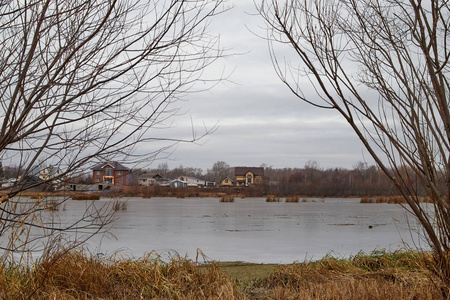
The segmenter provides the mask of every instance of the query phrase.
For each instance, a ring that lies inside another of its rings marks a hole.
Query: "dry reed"
[[[113,202],[112,207],[114,211],[127,210],[127,201],[123,201],[123,200],[118,199]]]
[[[56,200],[49,200],[51,201],[47,201],[44,205],[45,205],[45,209],[49,211],[59,211],[60,209],[60,202]]]
[[[72,200],[98,200],[100,199],[100,195],[96,194],[77,194],[79,195],[74,195],[72,196]]]
[[[403,252],[388,253],[381,251],[381,252],[369,255],[360,254],[349,260],[341,260],[329,257],[316,262],[287,265],[281,267],[259,283],[259,287],[266,288],[264,299],[376,299],[440,299],[441,295],[431,279],[431,275],[426,269],[423,255],[419,253]]]
[[[381,196],[377,197],[362,197],[360,201],[360,203],[368,204],[375,203],[399,204],[406,204],[406,200],[401,196]],[[422,203],[430,203],[431,201],[429,197],[419,197],[417,200]]]
[[[234,202],[234,197],[230,196],[222,196],[220,200],[220,202]]]
[[[287,197],[285,201],[287,203],[298,203],[299,201],[299,197],[297,196],[293,196],[291,197]]]
[[[167,262],[148,256],[138,260],[118,259],[101,260],[81,252],[73,252],[63,256],[57,253],[38,263],[32,268],[24,268],[0,269],[0,299],[25,299],[29,297],[33,299],[244,299],[227,276],[222,273],[214,262],[201,267],[189,260],[177,257]]]
[[[214,262],[201,265],[186,259],[176,256],[166,262],[151,254],[141,259],[124,259],[119,257],[103,259],[78,251],[73,251],[61,257],[62,252],[57,252],[40,260],[31,267],[4,264],[0,269],[0,299],[191,299],[356,299],[440,299],[439,283],[427,269],[426,265],[432,263],[431,258],[421,253],[375,251],[369,255],[361,253],[350,259],[339,259],[328,256],[318,261],[292,264],[275,267],[275,271],[261,277],[255,276],[259,268],[255,265],[250,268],[254,277],[241,273],[234,273],[232,281]],[[244,270],[237,264],[238,270]],[[266,269],[263,264],[261,268]]]
[[[266,198],[266,202],[279,202],[281,201],[280,198],[274,195],[268,195]]]

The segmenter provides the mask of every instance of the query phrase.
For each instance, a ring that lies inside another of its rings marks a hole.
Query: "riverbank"
[[[326,257],[318,261],[281,265],[250,264],[238,262],[220,263],[208,261],[196,262],[175,256],[168,262],[161,261],[155,254],[139,259],[130,259],[114,257],[100,259],[81,252],[74,252],[61,256],[61,252],[55,253],[30,267],[18,266],[3,267],[0,271],[0,298],[5,299],[24,299],[30,297],[34,299],[439,299],[440,291],[434,284],[439,284],[425,266],[432,263],[429,256],[413,252],[392,252],[377,251],[369,255],[359,254],[349,259],[341,259]]]
[[[246,187],[213,187],[199,188],[195,187],[181,188],[177,188],[157,186],[121,186],[102,191],[79,191],[61,190],[48,192],[28,191],[22,191],[17,195],[37,199],[43,199],[47,197],[63,197],[70,198],[74,200],[98,200],[101,198],[113,198],[136,197],[149,199],[154,197],[191,198],[218,198],[223,200],[220,202],[234,202],[234,199],[241,199],[255,197],[262,197],[266,198],[267,202],[306,202],[311,198],[318,198],[322,199],[327,198],[319,194],[314,196],[300,195],[294,195],[268,194],[265,190],[258,187],[254,187],[250,188]],[[400,196],[347,196],[346,198],[360,198],[360,203],[369,204],[383,203],[394,204],[406,204],[405,200]],[[431,202],[428,197],[422,196],[419,200],[425,203]],[[8,193],[10,191],[3,190],[0,195]]]

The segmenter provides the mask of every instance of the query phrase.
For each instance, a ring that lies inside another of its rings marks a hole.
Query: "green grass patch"
[[[262,279],[266,277],[276,269],[281,266],[277,264],[260,264],[240,262],[219,262],[218,265],[219,269],[229,276],[233,281],[238,282],[249,282],[258,280]]]

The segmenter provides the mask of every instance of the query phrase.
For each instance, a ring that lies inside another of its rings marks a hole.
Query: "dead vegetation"
[[[439,280],[431,275],[425,265],[429,259],[420,253],[402,252],[388,253],[380,250],[369,255],[361,254],[349,260],[337,259],[330,256],[316,262],[291,264],[282,266],[265,278],[257,281],[251,285],[244,287],[245,293],[254,299],[364,299],[442,299]]]
[[[138,260],[115,258],[104,260],[99,259],[81,252],[73,252],[69,254],[61,256],[62,253],[56,253],[30,268],[12,267],[0,269],[0,298],[5,299],[27,299],[31,294],[33,299],[244,299],[244,296],[239,293],[229,278],[220,271],[215,263],[200,267],[192,261],[178,257],[173,258],[168,263],[150,255]]]
[[[266,198],[266,202],[281,202],[281,200],[278,196],[272,195],[267,195]]]
[[[240,263],[223,263],[207,262],[202,264],[177,256],[165,262],[154,252],[140,259],[126,259],[118,256],[105,259],[90,255],[80,251],[74,251],[67,254],[57,252],[40,260],[34,265],[29,267],[4,264],[0,269],[0,298],[5,299],[192,299],[442,299],[440,282],[427,270],[426,265],[431,263],[431,258],[421,253],[411,252],[394,252],[376,251],[369,255],[359,254],[350,259],[339,259],[328,256],[318,261],[283,265],[268,265]]]
[[[98,200],[100,199],[100,195],[98,194],[77,194],[72,196],[72,200]]]
[[[360,203],[368,204],[375,203],[399,204],[406,204],[406,200],[401,196],[381,196],[377,197],[362,197],[360,201]],[[423,203],[431,203],[431,199],[428,197],[418,197],[418,202]]]
[[[117,199],[113,201],[112,208],[114,211],[127,210],[127,201],[121,200],[122,199]]]
[[[287,203],[298,203],[299,201],[299,196],[290,196],[292,197],[287,197],[285,201]]]
[[[230,196],[222,196],[220,200],[220,202],[234,202],[234,197]]]

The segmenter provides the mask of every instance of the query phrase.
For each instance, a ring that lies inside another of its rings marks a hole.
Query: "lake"
[[[240,261],[260,263],[289,263],[299,261],[319,259],[330,253],[337,257],[347,257],[356,254],[360,251],[370,252],[376,249],[397,250],[408,245],[413,246],[413,240],[418,241],[417,225],[414,218],[406,214],[404,209],[395,204],[359,204],[360,199],[307,199],[307,202],[291,203],[279,202],[271,203],[265,202],[265,198],[236,198],[234,203],[220,203],[218,198],[155,198],[150,199],[136,198],[122,198],[121,201],[127,201],[126,210],[117,211],[117,218],[111,229],[112,236],[98,236],[89,241],[89,249],[94,253],[112,254],[116,251],[128,257],[140,257],[153,250],[166,255],[171,251],[195,260],[198,248],[210,259],[221,261]],[[77,218],[84,212],[87,201],[69,201],[64,210],[58,212],[60,218],[68,222]],[[97,207],[114,199],[103,199],[95,202]]]

